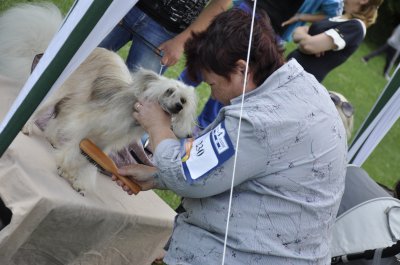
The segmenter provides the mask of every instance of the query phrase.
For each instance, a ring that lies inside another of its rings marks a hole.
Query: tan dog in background
[[[354,111],[353,107],[349,101],[341,94],[337,92],[333,91],[329,91],[331,98],[335,105],[343,122],[346,131],[347,139],[350,140],[352,134],[354,123]]]

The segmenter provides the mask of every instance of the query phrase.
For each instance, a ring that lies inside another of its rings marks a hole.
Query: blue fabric
[[[343,0],[305,0],[298,12],[299,13],[311,14],[318,13],[324,13],[329,17],[333,17],[341,15],[343,10]],[[295,28],[302,26],[306,24],[305,22],[297,22],[288,26],[287,30],[284,33],[282,37],[284,41],[292,41],[292,34]]]
[[[198,117],[197,120],[198,125],[199,129],[203,129],[209,125],[217,116],[219,111],[223,106],[222,103],[219,102],[215,100],[210,97],[206,103],[202,111]],[[188,76],[187,69],[185,68],[181,73],[178,79],[188,85],[196,87],[202,82],[195,82],[191,80]],[[202,80],[201,76],[199,76],[199,80]]]
[[[188,75],[187,68],[184,68],[184,69],[180,74],[178,78],[178,79],[186,84],[191,86],[196,87],[199,85],[200,85],[202,79],[199,73],[198,80],[201,80],[199,81],[194,81],[190,79]]]
[[[202,128],[203,129],[207,127],[213,121],[214,121],[223,105],[223,104],[215,100],[210,97],[206,103],[202,111],[198,117],[198,127]]]
[[[104,40],[100,43],[99,47],[106,48],[110,50],[117,51],[130,41],[132,41],[132,44],[130,48],[126,62],[129,69],[133,70],[137,67],[141,67],[152,70],[158,73],[164,73],[167,68],[160,65],[160,57],[138,37],[130,32],[121,25],[117,25]],[[130,28],[156,47],[157,47],[164,42],[174,37],[177,34],[167,30],[158,23],[141,11],[140,9],[133,7],[126,15],[123,20],[124,25]]]

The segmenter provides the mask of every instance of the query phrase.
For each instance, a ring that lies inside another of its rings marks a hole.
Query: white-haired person
[[[254,23],[249,61],[247,56],[252,17],[242,10],[234,8],[217,16],[205,31],[195,33],[185,45],[188,73],[194,78],[199,71],[204,80],[211,86],[211,96],[224,104],[217,117],[196,139],[177,139],[171,130],[171,119],[157,103],[143,102],[136,104],[133,115],[149,134],[156,167],[141,165],[132,165],[118,169],[119,173],[132,178],[145,190],[154,188],[171,190],[183,197],[182,204],[184,212],[177,215],[169,247],[164,259],[165,264],[197,265],[218,264],[242,265],[289,264],[330,264],[330,246],[332,229],[344,188],[347,150],[346,133],[342,122],[327,90],[311,75],[306,72],[294,59],[286,64],[275,40],[275,35],[266,17],[260,13]],[[128,187],[118,182],[130,194]],[[228,218],[230,227],[226,231]]]

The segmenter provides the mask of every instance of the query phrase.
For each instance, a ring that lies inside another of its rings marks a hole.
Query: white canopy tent
[[[398,66],[390,81],[389,81],[365,120],[355,136],[349,150],[349,162],[355,165],[360,166],[364,163],[379,143],[392,127],[393,125],[398,119],[400,115],[400,66]]]

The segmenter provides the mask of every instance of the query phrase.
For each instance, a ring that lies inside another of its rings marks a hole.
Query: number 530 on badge
[[[234,148],[225,127],[224,122],[221,122],[218,126],[209,132],[195,139],[186,139],[183,144],[182,163],[185,177],[188,182],[192,182],[200,178],[205,175],[210,171],[223,163],[231,157],[235,153]]]

